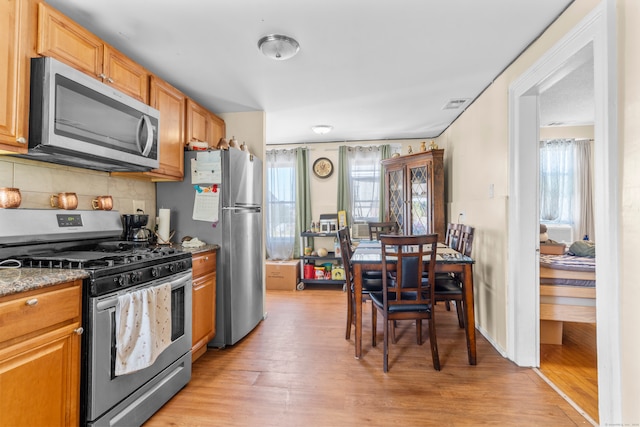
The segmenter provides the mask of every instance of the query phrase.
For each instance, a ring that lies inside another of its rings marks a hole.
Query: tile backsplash
[[[0,187],[14,187],[20,190],[22,201],[20,208],[53,209],[50,205],[50,199],[51,195],[63,192],[73,192],[78,195],[78,210],[92,210],[91,202],[96,196],[105,195],[111,195],[113,199],[113,209],[118,211],[122,214],[136,213],[136,208],[143,208],[150,220],[150,227],[154,226],[156,213],[155,208],[156,200],[155,183],[142,180],[122,177],[111,177],[109,173],[59,165],[2,155],[0,159]]]

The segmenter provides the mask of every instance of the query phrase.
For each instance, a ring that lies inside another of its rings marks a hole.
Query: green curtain
[[[300,233],[307,229],[307,225],[311,223],[312,219],[310,187],[308,153],[308,148],[297,148],[297,161],[296,168],[297,172],[296,195],[296,221],[295,230],[296,236],[300,236]],[[299,257],[301,253],[300,239],[296,238],[294,245],[294,257]]]
[[[380,179],[380,194],[379,199],[380,203],[379,208],[379,221],[385,221],[385,200],[384,195],[385,191],[385,179],[384,168],[381,168]],[[391,157],[391,147],[388,143],[380,146],[381,159],[383,160]]]
[[[349,175],[347,157],[347,146],[339,146],[338,172],[337,211],[345,210],[347,214],[347,224],[351,226],[352,222],[350,204],[350,194]]]

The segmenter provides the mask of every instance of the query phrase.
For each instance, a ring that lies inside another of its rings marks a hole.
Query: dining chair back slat
[[[380,240],[380,234],[397,234],[399,229],[397,222],[368,222],[369,230],[369,236],[370,240]]]

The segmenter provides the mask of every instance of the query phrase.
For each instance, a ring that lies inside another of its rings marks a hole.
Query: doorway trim
[[[616,17],[615,0],[603,0],[599,5],[520,77],[511,84],[509,90],[509,201],[507,303],[507,356],[518,365],[539,367],[539,264],[538,151],[539,129],[538,94],[548,78],[585,46],[592,45],[594,69],[594,170],[595,230],[599,249],[596,264],[596,301],[599,409],[599,417],[602,424],[621,419],[621,390],[620,317],[619,235],[620,189],[618,171]]]

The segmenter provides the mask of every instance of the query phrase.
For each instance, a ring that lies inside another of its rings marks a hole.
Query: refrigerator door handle
[[[222,210],[234,211],[239,212],[260,212],[262,208],[258,207],[222,207]]]

